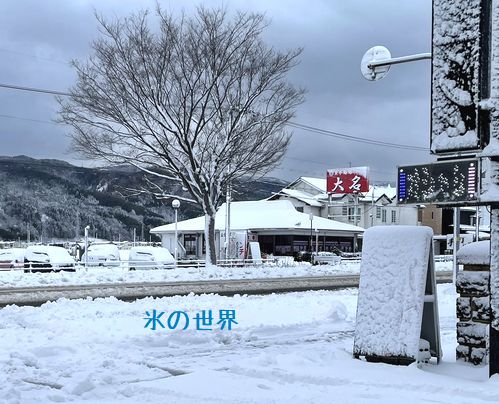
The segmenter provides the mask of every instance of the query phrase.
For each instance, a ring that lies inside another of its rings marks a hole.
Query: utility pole
[[[372,196],[371,213],[371,227],[375,226],[374,225],[374,221],[375,207],[374,192],[375,188],[373,184],[372,192]]]
[[[227,184],[226,195],[226,211],[225,234],[225,259],[230,259],[230,225],[231,227],[230,219],[230,215],[231,193],[231,188],[230,179]]]
[[[456,206],[453,210],[453,220],[454,224],[453,229],[453,274],[454,284],[456,284],[458,269],[457,253],[459,248],[460,242],[460,208]]]

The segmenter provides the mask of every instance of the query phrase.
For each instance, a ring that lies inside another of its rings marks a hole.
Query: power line
[[[413,150],[422,151],[426,152],[430,150],[427,148],[417,146],[394,143],[382,141],[361,137],[349,135],[324,129],[318,128],[311,126],[290,121],[288,121],[287,125],[300,129],[305,130],[327,136],[339,138],[347,140],[365,143],[375,145],[395,148]]]
[[[299,161],[310,163],[323,166],[329,168],[331,168],[331,164],[326,162],[311,160],[294,157],[288,156],[284,156],[284,159],[287,159]],[[391,172],[378,170],[373,169],[369,168],[370,171],[372,172],[391,175],[392,174]],[[395,176],[396,172],[396,171],[392,172]]]
[[[21,86],[2,83],[0,83],[0,87],[5,88],[24,91],[40,93],[56,95],[65,96],[73,96],[69,93],[60,91],[43,89],[31,87],[27,87]]]
[[[70,63],[66,61],[59,60],[51,58],[42,57],[27,53],[8,49],[2,48],[0,48],[0,51],[3,52],[19,55],[45,61],[61,64],[66,65],[70,65]]]
[[[62,125],[60,123],[46,120],[42,120],[29,118],[12,115],[2,114],[0,114],[0,117],[4,118],[13,119],[31,122],[41,123],[54,125],[58,126]]]
[[[428,148],[410,145],[381,141],[357,136],[349,135],[342,133],[319,128],[295,122],[289,121],[285,124],[289,126],[319,134],[325,136],[340,138],[344,140],[359,142],[379,146],[395,148],[429,152]],[[55,95],[73,97],[78,95],[71,94],[67,92],[37,88],[33,87],[29,87],[0,83],[0,88],[4,88],[32,92]]]
[[[24,121],[39,123],[49,124],[57,126],[61,126],[62,124],[57,122],[45,120],[35,119],[22,117],[14,115],[0,114],[0,118],[4,118],[13,119]],[[292,160],[304,162],[313,164],[318,165],[329,168],[331,167],[330,163],[326,163],[326,162],[307,159],[289,156],[284,156],[283,160]],[[370,171],[382,174],[386,174],[391,175],[392,173],[385,171],[370,169]]]

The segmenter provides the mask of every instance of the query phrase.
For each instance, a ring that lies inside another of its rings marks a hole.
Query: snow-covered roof
[[[283,188],[280,192],[280,194],[284,194],[290,196],[307,204],[311,206],[317,207],[321,207],[322,203],[318,201],[315,197],[311,195],[299,190]]]
[[[369,188],[369,192],[366,193],[362,199],[365,200],[372,200],[374,196],[374,198],[375,202],[377,200],[384,195],[390,199],[392,199],[396,198],[396,194],[397,192],[396,187],[392,187],[389,183],[388,185],[382,185],[384,186],[376,185],[371,185]]]
[[[326,178],[303,177],[300,177],[300,179],[312,186],[316,188],[320,191],[322,192],[326,192],[327,185]]]
[[[232,230],[271,230],[278,229],[309,230],[311,226],[309,214],[298,212],[289,200],[277,200],[275,201],[256,201],[234,202],[230,205],[231,212],[230,219]],[[364,228],[316,216],[313,216],[312,227],[320,231],[335,231],[357,233],[363,232]],[[205,225],[205,216],[199,217],[179,222],[177,225],[178,231],[185,232],[200,232],[204,231]],[[221,230],[225,229],[226,208],[224,203],[217,211],[215,219],[215,230]],[[175,228],[175,223],[164,225],[152,229],[151,233],[168,233],[173,232]]]

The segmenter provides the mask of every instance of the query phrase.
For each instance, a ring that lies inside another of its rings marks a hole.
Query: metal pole
[[[359,198],[358,193],[355,193],[354,196],[354,216],[355,226],[358,226],[359,220],[360,218],[358,214]]]
[[[454,208],[453,223],[453,275],[454,283],[456,282],[458,270],[457,254],[459,247],[460,225],[460,210],[459,206]]]
[[[85,256],[85,260],[84,265],[85,263],[85,268],[87,268],[88,262],[88,240],[89,230],[89,226],[86,226],[85,229],[85,236],[84,240],[85,252],[84,251]]]
[[[410,62],[428,59],[432,58],[432,53],[420,53],[422,54],[417,54],[400,57],[387,59],[385,60],[373,61],[368,64],[368,68],[373,69],[376,67],[387,66],[396,64],[400,64]]]
[[[229,259],[230,255],[230,211],[231,193],[230,186],[228,183],[226,193],[226,208],[225,239],[225,259]]]
[[[490,295],[491,321],[489,329],[489,376],[499,373],[499,207],[491,206],[490,225],[491,234],[490,235],[491,239],[490,244]]]
[[[309,251],[312,255],[313,250],[312,246],[313,238],[313,214],[311,213],[309,214],[310,224],[310,246]]]
[[[479,226],[480,220],[480,211],[478,205],[476,208],[476,221],[475,226],[476,224],[475,231],[475,240],[476,242],[479,241],[479,231],[480,224]]]
[[[374,225],[374,221],[375,209],[374,192],[375,188],[373,185],[372,192],[372,198],[371,215],[371,227],[375,226]]]
[[[174,253],[175,263],[175,267],[177,266],[178,250],[178,233],[177,224],[178,218],[177,213],[177,209],[174,209],[175,213],[175,232],[174,239],[175,237],[174,244]]]
[[[327,215],[328,219],[332,219],[331,209],[332,205],[332,193],[328,193],[328,206]]]
[[[136,228],[134,228],[133,231],[133,245],[135,248],[136,244]]]

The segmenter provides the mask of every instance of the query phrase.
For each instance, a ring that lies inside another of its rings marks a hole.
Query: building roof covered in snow
[[[278,229],[285,230],[309,230],[311,226],[309,214],[298,212],[289,200],[285,200],[267,201],[258,201],[234,202],[230,206],[230,226],[232,230],[274,230]],[[320,231],[332,231],[350,233],[361,233],[365,230],[360,227],[316,216],[313,216],[312,227]],[[177,227],[179,232],[200,232],[204,231],[205,225],[205,216],[199,217],[178,222]],[[224,203],[217,211],[215,219],[215,230],[225,230],[226,208]],[[175,223],[164,225],[152,229],[151,233],[169,233],[175,231]]]
[[[321,203],[328,199],[326,178],[299,177],[278,193],[268,198],[270,200],[275,199],[280,195],[285,194],[286,196],[293,197],[312,206],[321,206]],[[370,185],[368,192],[360,194],[360,200],[365,202],[378,201],[380,198],[385,197],[391,201],[396,198],[396,187],[389,185]],[[339,199],[343,198],[348,194],[332,194],[333,199]],[[307,192],[297,188],[303,183],[309,191],[313,190],[317,192]]]

